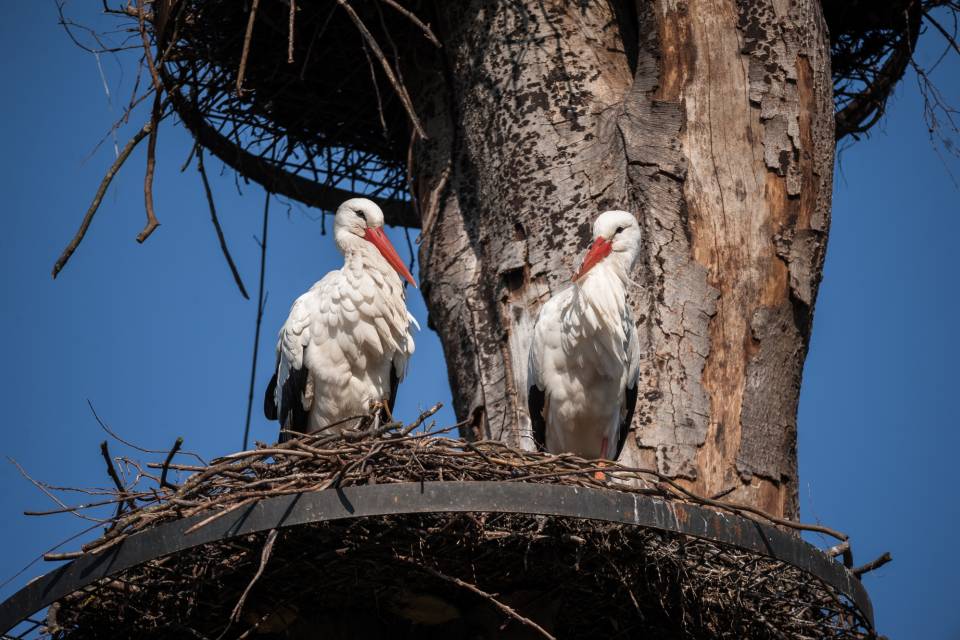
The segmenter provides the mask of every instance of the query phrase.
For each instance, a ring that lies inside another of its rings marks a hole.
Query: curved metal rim
[[[0,634],[4,634],[20,622],[63,597],[91,583],[156,558],[211,542],[273,529],[311,523],[372,516],[451,512],[484,512],[560,516],[634,525],[688,535],[758,553],[790,564],[813,575],[851,599],[872,628],[874,623],[872,605],[863,585],[847,569],[798,537],[743,517],[690,504],[621,491],[548,484],[467,481],[383,484],[294,494],[266,499],[224,516],[188,535],[183,532],[210,514],[169,522],[133,535],[115,547],[98,554],[81,557],[33,581],[0,604]]]

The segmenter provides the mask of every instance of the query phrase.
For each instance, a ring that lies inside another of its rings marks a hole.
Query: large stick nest
[[[409,96],[419,88],[406,85],[402,69],[443,66],[441,38],[431,30],[432,4],[424,0],[333,0],[306,2],[300,0],[140,0],[116,12],[143,32],[144,60],[169,98],[169,104],[200,143],[243,174],[273,191],[322,208],[334,208],[345,192],[368,193],[394,204],[389,216],[395,224],[418,226],[417,218],[403,203],[407,198],[407,156],[412,134],[421,128]],[[956,49],[957,0],[824,0],[823,9],[830,33],[838,138],[867,132],[883,115],[887,99],[910,65],[922,29],[928,24]],[[939,22],[931,13],[942,8]]]
[[[476,513],[378,516],[297,526],[265,534],[220,541],[151,561],[96,583],[60,601],[49,610],[48,632],[56,638],[234,638],[381,637],[492,638],[508,632],[520,637],[574,638],[646,636],[669,638],[863,638],[875,637],[856,606],[816,577],[769,557],[680,534],[573,518]],[[119,507],[104,535],[76,553],[51,556],[54,560],[103,551],[161,523],[191,516],[201,518],[193,531],[258,500],[281,495],[362,485],[435,480],[471,480],[565,484],[658,495],[664,499],[705,505],[775,525],[822,532],[845,540],[847,536],[820,526],[799,524],[767,516],[754,508],[699,497],[654,470],[627,468],[571,456],[519,451],[494,441],[467,442],[420,429],[429,412],[409,426],[366,418],[340,436],[314,435],[230,455],[208,464],[179,464],[174,451],[162,461],[145,465],[126,460],[122,472],[110,471],[118,487],[106,503]],[[125,485],[118,478],[133,468],[136,480]],[[167,476],[189,474],[179,485]]]

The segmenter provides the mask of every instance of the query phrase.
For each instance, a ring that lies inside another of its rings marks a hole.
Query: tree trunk
[[[642,344],[641,384],[634,428],[620,461],[655,468],[707,496],[729,491],[729,499],[756,505],[776,515],[797,515],[796,414],[799,388],[828,232],[834,143],[829,49],[826,29],[817,0],[665,0],[579,3],[544,0],[491,1],[435,3],[446,69],[422,81],[417,102],[430,138],[413,148],[414,191],[422,219],[421,274],[431,320],[444,346],[457,415],[471,421],[466,433],[532,448],[526,404],[526,360],[532,326],[540,305],[567,284],[588,243],[593,219],[606,208],[635,211],[645,233],[630,296]]]

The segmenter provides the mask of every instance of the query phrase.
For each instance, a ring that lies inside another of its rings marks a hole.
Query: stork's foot
[[[388,403],[386,400],[379,402],[380,408],[388,423],[391,423],[395,421]]]

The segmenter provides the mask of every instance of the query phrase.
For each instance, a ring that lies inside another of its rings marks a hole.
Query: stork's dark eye
[[[618,234],[626,228],[622,226],[621,226],[617,228],[614,234],[614,235]]]
[[[356,213],[362,220],[366,221],[366,219],[365,214],[361,211],[357,211]]]

